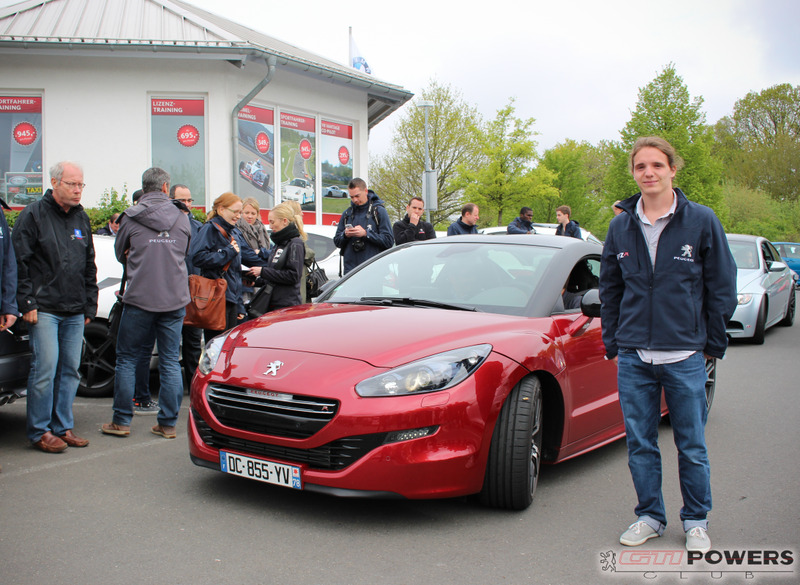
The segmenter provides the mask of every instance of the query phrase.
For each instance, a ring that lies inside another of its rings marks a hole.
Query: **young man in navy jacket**
[[[707,532],[707,514],[711,507],[710,472],[704,432],[707,417],[705,357],[722,358],[727,347],[726,325],[736,306],[736,268],[722,226],[712,210],[689,200],[672,184],[680,163],[673,147],[662,138],[652,137],[637,139],[631,154],[631,170],[641,192],[617,204],[624,211],[611,221],[602,256],[600,291],[602,306],[602,331],[607,359],[618,359],[618,387],[627,435],[629,466],[638,498],[637,519],[621,536],[620,543],[634,547],[662,534],[667,523],[661,488],[661,459],[657,441],[661,393],[663,387],[678,452],[679,474],[683,504],[680,512],[688,550],[706,552],[712,547]]]

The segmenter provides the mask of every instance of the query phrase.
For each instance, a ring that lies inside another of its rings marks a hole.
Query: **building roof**
[[[136,57],[162,57],[227,60],[240,66],[250,61],[275,57],[277,67],[287,67],[311,76],[319,76],[341,85],[361,89],[368,94],[368,122],[370,129],[412,98],[414,94],[398,86],[381,80],[198,8],[181,0],[26,0],[0,9],[0,48],[4,53],[15,52],[64,55],[65,50],[77,55],[90,55],[113,51],[117,56]]]

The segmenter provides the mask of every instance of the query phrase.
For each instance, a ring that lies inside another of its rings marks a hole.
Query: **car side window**
[[[583,296],[588,290],[599,287],[600,262],[600,258],[592,256],[579,260],[573,268],[564,286],[562,293],[556,303],[554,310],[555,313],[580,309],[580,303]]]

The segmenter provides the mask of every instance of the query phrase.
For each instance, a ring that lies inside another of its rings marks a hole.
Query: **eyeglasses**
[[[69,182],[67,182],[62,180],[61,183],[65,185],[70,189],[75,189],[77,188],[82,189],[85,187],[85,183]]]
[[[242,210],[234,210],[230,208],[225,208],[226,210],[230,212],[235,216],[239,215],[239,217],[242,213]]]
[[[189,198],[190,199],[175,199],[178,201],[183,203],[190,204],[193,202],[193,199]]]

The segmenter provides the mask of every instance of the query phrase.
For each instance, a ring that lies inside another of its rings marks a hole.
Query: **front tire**
[[[503,406],[495,427],[490,448],[483,488],[480,494],[480,502],[488,506],[516,510],[526,509],[531,503],[537,486],[541,462],[543,435],[542,417],[543,409],[541,383],[534,375],[522,380],[510,393]]]
[[[116,357],[114,340],[110,336],[106,322],[91,321],[84,329],[83,350],[79,369],[80,375],[80,380],[77,392],[79,396],[96,398],[109,396],[113,395]]]

